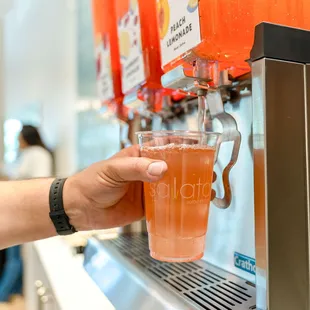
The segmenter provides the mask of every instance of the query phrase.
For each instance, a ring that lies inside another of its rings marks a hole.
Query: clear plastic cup
[[[215,133],[183,131],[157,131],[152,132],[137,132],[141,152],[141,156],[165,161],[168,166],[168,170],[160,181],[153,183],[144,183],[145,208],[149,242],[150,253],[152,257],[158,260],[170,262],[185,262],[197,260],[203,256],[207,229],[215,155],[218,142],[220,135]]]

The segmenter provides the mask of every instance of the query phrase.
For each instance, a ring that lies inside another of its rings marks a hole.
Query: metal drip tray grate
[[[145,272],[146,270],[152,278],[164,285],[189,303],[199,309],[212,310],[233,310],[256,309],[255,302],[255,288],[253,284],[228,273],[213,266],[201,260],[196,262],[186,263],[167,263],[156,261],[149,256],[148,243],[147,236],[139,234],[133,234],[129,235],[122,235],[115,239],[107,240],[102,242],[109,246],[116,247],[120,253]]]

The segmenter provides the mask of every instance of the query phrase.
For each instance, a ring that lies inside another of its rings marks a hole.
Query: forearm
[[[7,182],[0,182],[0,248],[4,248],[13,245],[50,237],[56,235],[55,229],[49,217],[49,192],[53,179],[40,179],[38,180],[17,181]]]
[[[78,231],[109,228],[123,226],[139,220],[143,217],[143,182],[156,182],[162,178],[168,167],[165,162],[156,160],[139,157],[140,153],[138,146],[125,149],[110,159],[93,165],[68,179],[63,187],[63,205],[71,225]],[[0,249],[14,245],[55,236],[56,230],[49,216],[49,193],[53,179],[40,179],[36,180],[9,182],[0,182]]]

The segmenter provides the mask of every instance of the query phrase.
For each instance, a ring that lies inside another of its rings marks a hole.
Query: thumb
[[[114,158],[110,160],[108,165],[106,165],[105,174],[116,182],[137,181],[151,182],[155,182],[162,178],[164,174],[168,169],[167,164],[163,161],[154,160],[146,158],[140,157],[121,157],[117,158]]]

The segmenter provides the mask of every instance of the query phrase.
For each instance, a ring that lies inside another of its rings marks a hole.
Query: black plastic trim
[[[264,22],[256,26],[254,44],[250,54],[250,60],[253,62],[263,58],[270,58],[278,60],[289,61],[300,63],[310,63],[310,31],[279,25]]]

